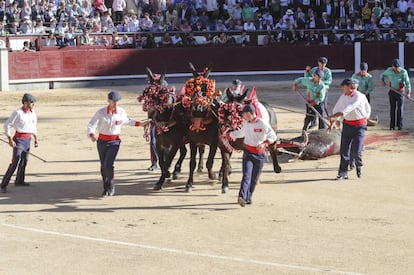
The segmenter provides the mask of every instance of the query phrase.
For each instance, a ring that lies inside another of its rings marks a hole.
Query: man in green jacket
[[[372,92],[373,88],[373,79],[372,75],[368,73],[368,64],[364,62],[360,64],[360,72],[356,73],[355,72],[352,76],[353,79],[357,79],[359,82],[359,91],[364,94],[367,98],[367,99],[370,104],[370,93]]]
[[[383,86],[389,86],[390,88],[388,95],[389,95],[390,111],[390,130],[394,130],[396,125],[400,131],[403,126],[403,116],[404,100],[405,96],[409,98],[411,97],[411,86],[409,77],[407,71],[403,68],[401,66],[399,59],[394,59],[392,62],[392,67],[387,68],[380,76]]]
[[[328,110],[327,106],[328,100],[328,90],[332,82],[332,73],[330,69],[326,66],[328,62],[328,58],[321,56],[318,60],[318,66],[312,68],[308,65],[305,70],[304,77],[313,77],[314,74],[317,69],[321,70],[323,72],[323,76],[321,80],[325,86],[326,88],[326,93],[325,98],[322,105],[325,113],[328,115]],[[316,120],[315,118],[312,122],[311,128],[315,126],[316,124]]]
[[[312,77],[305,77],[297,78],[292,87],[292,89],[295,93],[297,90],[297,85],[300,84],[307,88],[307,97],[308,105],[306,105],[306,116],[304,122],[303,130],[307,132],[309,124],[316,119],[316,115],[312,109],[308,106],[310,105],[317,110],[321,117],[325,116],[323,107],[323,103],[325,99],[327,89],[322,79],[324,75],[323,71],[319,69],[316,69]],[[319,116],[319,129],[323,129],[327,127],[326,123]]]

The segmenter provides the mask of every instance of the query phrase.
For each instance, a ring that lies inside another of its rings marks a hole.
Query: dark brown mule
[[[240,128],[242,121],[242,110],[245,104],[250,102],[246,98],[247,90],[240,95],[234,96],[228,88],[226,91],[228,101],[223,104],[219,109],[220,141],[219,146],[222,158],[222,164],[220,172],[222,179],[222,193],[226,193],[228,190],[228,177],[231,171],[230,160],[233,150],[243,150],[244,144],[244,138],[240,138],[233,141],[228,141],[225,137],[226,133]],[[278,163],[276,142],[268,146],[268,152],[270,153],[273,163],[273,169],[275,173],[281,173],[281,168]],[[276,115],[271,107],[265,103],[261,102],[269,114],[270,121],[269,122],[276,132]]]
[[[185,147],[185,141],[188,130],[188,123],[185,119],[185,110],[176,100],[175,90],[166,88],[164,77],[164,73],[160,76],[154,76],[150,69],[147,68],[148,79],[150,83],[144,90],[142,95],[138,99],[139,102],[143,102],[143,110],[147,112],[149,116],[155,123],[156,149],[158,156],[159,164],[161,171],[161,175],[158,181],[154,186],[154,190],[158,190],[162,189],[165,179],[170,177],[169,169],[174,158],[178,150],[180,150],[180,155],[175,167],[173,174],[174,179],[181,170],[181,165],[187,151]]]
[[[189,79],[186,83],[185,90],[185,94],[183,100],[184,106],[187,107],[187,111],[191,122],[188,133],[188,138],[190,145],[190,158],[189,177],[186,186],[186,192],[191,192],[193,185],[193,177],[196,164],[196,155],[198,146],[207,145],[209,146],[209,154],[206,163],[206,167],[208,171],[208,175],[210,179],[216,179],[213,169],[213,162],[218,146],[219,139],[218,136],[218,124],[217,113],[219,105],[215,98],[214,89],[209,85],[213,83],[212,80],[207,79],[211,70],[205,69],[203,73],[199,74],[190,62],[190,67],[192,71],[194,78]]]

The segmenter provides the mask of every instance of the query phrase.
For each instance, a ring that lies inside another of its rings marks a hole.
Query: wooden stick
[[[32,156],[44,162],[44,163],[48,162],[46,160],[34,154],[29,151],[23,151],[27,153],[27,152]],[[9,144],[9,142],[5,140],[0,138],[0,142],[1,141],[5,143]]]

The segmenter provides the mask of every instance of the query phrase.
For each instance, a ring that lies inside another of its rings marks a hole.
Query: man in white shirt
[[[23,106],[16,109],[6,121],[4,124],[5,135],[7,136],[9,145],[13,148],[13,158],[1,182],[1,192],[6,194],[9,181],[17,167],[17,172],[15,182],[15,186],[25,186],[30,185],[25,182],[25,170],[28,160],[32,135],[34,138],[34,144],[36,148],[38,146],[37,133],[37,117],[34,108],[34,103],[36,100],[34,96],[27,93],[23,95],[22,102]],[[12,138],[11,128],[15,128],[15,133]]]
[[[341,118],[343,118],[343,127],[341,136],[340,155],[340,164],[338,174],[336,178],[338,180],[348,179],[348,171],[347,171],[351,157],[355,161],[357,178],[361,178],[361,167],[363,166],[362,155],[363,143],[367,124],[367,120],[370,116],[371,112],[371,108],[365,95],[359,92],[358,87],[359,83],[358,79],[348,78],[342,81],[341,85],[343,93],[339,98],[333,110],[333,115],[327,117],[331,123],[330,127],[331,129],[335,122]]]
[[[97,145],[101,166],[100,168],[102,177],[104,190],[102,194],[104,196],[113,196],[115,192],[114,181],[113,183],[114,173],[114,162],[118,153],[121,140],[120,141],[121,125],[126,124],[132,126],[145,126],[149,124],[149,121],[141,122],[130,119],[124,109],[118,106],[118,102],[121,98],[120,92],[112,91],[108,95],[108,105],[100,108],[91,119],[87,127],[87,135],[93,142],[97,141]],[[95,131],[99,132],[98,138],[95,137]]]
[[[256,116],[256,111],[253,105],[247,104],[242,110],[244,122],[242,126],[239,130],[228,133],[227,138],[231,140],[244,137],[244,142],[243,165],[242,164],[243,175],[239,192],[238,203],[243,207],[247,204],[252,204],[252,196],[254,191],[263,167],[265,158],[265,151],[267,146],[275,142],[277,138],[276,134],[269,124]]]

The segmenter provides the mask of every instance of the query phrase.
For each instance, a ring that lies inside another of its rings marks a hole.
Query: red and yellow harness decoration
[[[215,96],[217,95],[215,89],[215,80],[211,79],[208,79],[201,75],[197,76],[198,77],[188,79],[184,86],[184,94],[181,100],[183,106],[188,109],[193,108],[197,108],[197,106],[201,106],[207,108],[212,104]],[[192,131],[204,131],[206,128],[204,124],[202,119],[194,119],[192,123],[189,128]]]

